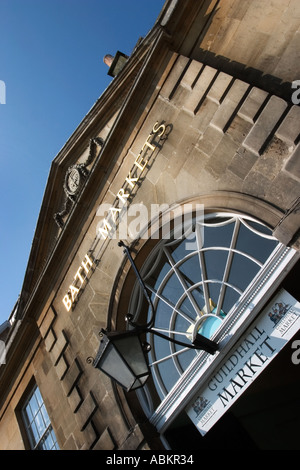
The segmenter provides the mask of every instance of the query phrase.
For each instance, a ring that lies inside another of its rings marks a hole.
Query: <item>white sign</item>
[[[191,401],[185,410],[202,435],[208,431],[234,403],[268,365],[271,361],[300,328],[300,304],[288,293],[282,289],[227,355],[221,365],[205,384],[200,389]]]

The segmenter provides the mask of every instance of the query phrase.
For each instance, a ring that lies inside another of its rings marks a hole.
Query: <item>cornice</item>
[[[151,48],[143,53],[144,60],[140,65],[138,73],[125,99],[121,109],[88,177],[76,202],[72,208],[69,216],[50,255],[43,268],[35,285],[28,294],[28,299],[24,295],[19,314],[22,318],[29,317],[38,317],[43,308],[48,308],[59,285],[88,228],[94,214],[91,209],[95,207],[100,194],[107,179],[107,175],[113,167],[118,156],[122,151],[124,144],[132,134],[134,129],[135,134],[139,131],[135,127],[144,113],[145,120],[147,112],[142,104],[149,94],[158,94],[157,84],[161,76],[161,72],[169,61],[172,54],[169,50],[168,37],[162,28],[157,28],[152,34]],[[81,130],[77,129],[76,134],[84,131],[84,121]],[[43,200],[47,208],[47,191]],[[51,187],[51,182],[49,182],[49,191],[53,191],[55,184]],[[52,171],[58,171],[57,161]],[[96,106],[92,113],[91,122],[96,111]],[[42,224],[40,219],[40,232],[42,233]],[[120,81],[118,86],[121,86],[121,78],[117,77]],[[73,133],[72,141],[76,139]],[[27,269],[30,270],[30,263]],[[59,265],[56,260],[60,260]],[[121,72],[125,74],[126,70]],[[131,125],[127,126],[130,121]]]
[[[160,32],[160,27],[155,27],[134,51],[132,55],[118,76],[114,78],[109,86],[100,97],[52,162],[37,224],[35,232],[20,299],[20,311],[22,311],[27,300],[27,296],[32,289],[32,284],[36,282],[36,270],[40,270],[47,260],[57,241],[59,230],[53,218],[55,213],[59,212],[64,196],[64,181],[65,175],[70,165],[74,164],[86,149],[88,142],[94,140],[99,131],[115,113],[119,108],[122,115],[126,106],[126,96],[131,93],[131,89],[142,69],[148,53]],[[104,167],[104,158],[102,158],[101,167]],[[114,133],[113,128],[108,138]]]
[[[140,41],[120,73],[112,81],[108,87],[102,94],[54,159],[51,166],[33,241],[20,299],[20,314],[24,315],[22,311],[35,282],[37,277],[32,274],[40,270],[40,266],[45,263],[57,243],[58,229],[53,219],[54,213],[58,211],[63,195],[63,180],[68,167],[74,163],[86,149],[88,141],[96,137],[100,127],[105,125],[110,118],[119,110],[116,121],[104,145],[101,154],[101,165],[102,171],[99,179],[103,180],[114,155],[107,159],[108,150],[111,144],[115,146],[121,144],[123,130],[127,128],[124,118],[127,112],[127,122],[133,122],[133,117],[137,114],[136,104],[141,102],[141,98],[135,98],[139,94],[145,94],[151,83],[156,80],[165,54],[170,50],[170,45],[174,40],[174,31],[183,22],[186,32],[189,24],[195,17],[195,12],[187,11],[187,2],[180,0],[171,0],[166,2],[154,26],[144,39]],[[161,51],[162,43],[164,51],[161,58],[156,51]],[[59,239],[62,240],[61,233]],[[117,139],[113,137],[117,135]]]
[[[145,38],[133,52],[119,75],[115,77],[82,121],[52,162],[34,238],[21,294],[17,318],[23,321],[38,318],[42,311],[48,308],[73,258],[87,231],[93,216],[92,208],[96,207],[97,201],[112,168],[125,143],[133,134],[137,134],[139,128],[146,117],[148,104],[146,100],[158,94],[160,80],[173,54],[176,43],[173,36],[178,25],[182,25],[181,36],[187,32],[195,15],[195,11],[187,11],[188,3],[184,0],[169,0],[165,5],[155,25]],[[109,118],[119,109],[118,115],[75,204],[71,210],[69,217],[57,240],[53,229],[48,230],[50,217],[54,227],[56,226],[53,215],[57,209],[58,194],[63,192],[62,182],[67,168],[86,149],[87,143],[95,134],[101,123],[105,124]],[[37,262],[44,261],[43,254],[45,255],[45,262],[33,286],[31,282],[32,275],[37,266]],[[22,327],[17,332],[14,341],[19,344],[28,333],[28,329]],[[197,12],[201,8],[197,6]],[[49,245],[51,250],[49,255]]]
[[[39,346],[41,340],[37,326],[33,320],[29,321],[25,321],[17,320],[8,337],[6,347],[6,363],[0,366],[0,421],[5,410],[18,385],[25,373]]]

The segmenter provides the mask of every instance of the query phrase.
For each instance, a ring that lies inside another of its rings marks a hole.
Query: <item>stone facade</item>
[[[154,126],[166,125],[166,133],[157,146],[129,199],[131,205],[141,203],[150,210],[152,204],[167,204],[171,207],[187,202],[200,202],[208,209],[228,210],[247,214],[267,224],[279,240],[286,245],[299,249],[299,209],[300,175],[299,158],[300,108],[291,101],[291,87],[285,85],[300,77],[298,43],[300,9],[297,1],[249,2],[242,0],[214,2],[180,1],[172,5],[168,2],[152,32],[133,55],[100,101],[54,161],[52,174],[45,198],[55,198],[55,211],[59,211],[64,200],[62,184],[67,167],[86,161],[92,138],[102,137],[104,145],[88,168],[90,172],[86,184],[60,227],[55,226],[52,213],[41,211],[38,228],[45,237],[44,245],[37,247],[35,283],[28,270],[21,310],[12,330],[6,365],[1,366],[0,449],[24,449],[27,445],[20,415],[20,402],[33,377],[42,394],[61,449],[70,450],[103,450],[164,449],[157,432],[148,422],[135,397],[130,397],[86,361],[88,357],[95,356],[99,343],[100,328],[123,326],[130,293],[124,293],[130,270],[116,239],[98,239],[97,232],[101,218],[98,211],[101,204],[114,205],[130,171]],[[79,291],[73,306],[68,310],[63,300],[73,284]],[[74,279],[80,267],[78,282],[86,274],[80,290]],[[45,232],[49,224],[53,238],[49,241]],[[85,269],[86,255],[93,261]],[[43,257],[47,259],[42,268],[39,262]],[[116,104],[109,111],[110,99]],[[137,249],[146,242],[138,240]]]

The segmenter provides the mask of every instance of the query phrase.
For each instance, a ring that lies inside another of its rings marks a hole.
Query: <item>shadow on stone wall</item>
[[[294,91],[291,82],[283,82],[280,78],[267,74],[262,71],[232,60],[223,56],[217,55],[209,51],[200,48],[193,58],[207,65],[217,69],[223,72],[231,75],[235,78],[242,80],[267,92],[275,95],[291,103],[291,98]]]

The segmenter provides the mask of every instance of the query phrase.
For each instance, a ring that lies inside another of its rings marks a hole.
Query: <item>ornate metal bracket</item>
[[[154,326],[155,318],[155,312],[153,304],[151,298],[148,293],[146,287],[140,274],[131,255],[129,247],[125,245],[123,241],[119,241],[118,245],[123,248],[123,252],[127,256],[141,286],[144,294],[150,307],[151,313],[151,317],[148,323],[141,325],[134,322],[132,314],[127,314],[125,318],[126,322],[132,327],[134,328],[137,333],[148,332],[156,335],[168,341],[181,346],[187,347],[191,349],[200,349],[204,350],[210,354],[214,354],[218,349],[219,347],[217,343],[209,339],[198,333],[196,334],[192,344],[190,344],[176,340],[175,339],[165,335],[152,328]],[[147,351],[149,351],[150,345],[144,342],[144,346]]]

